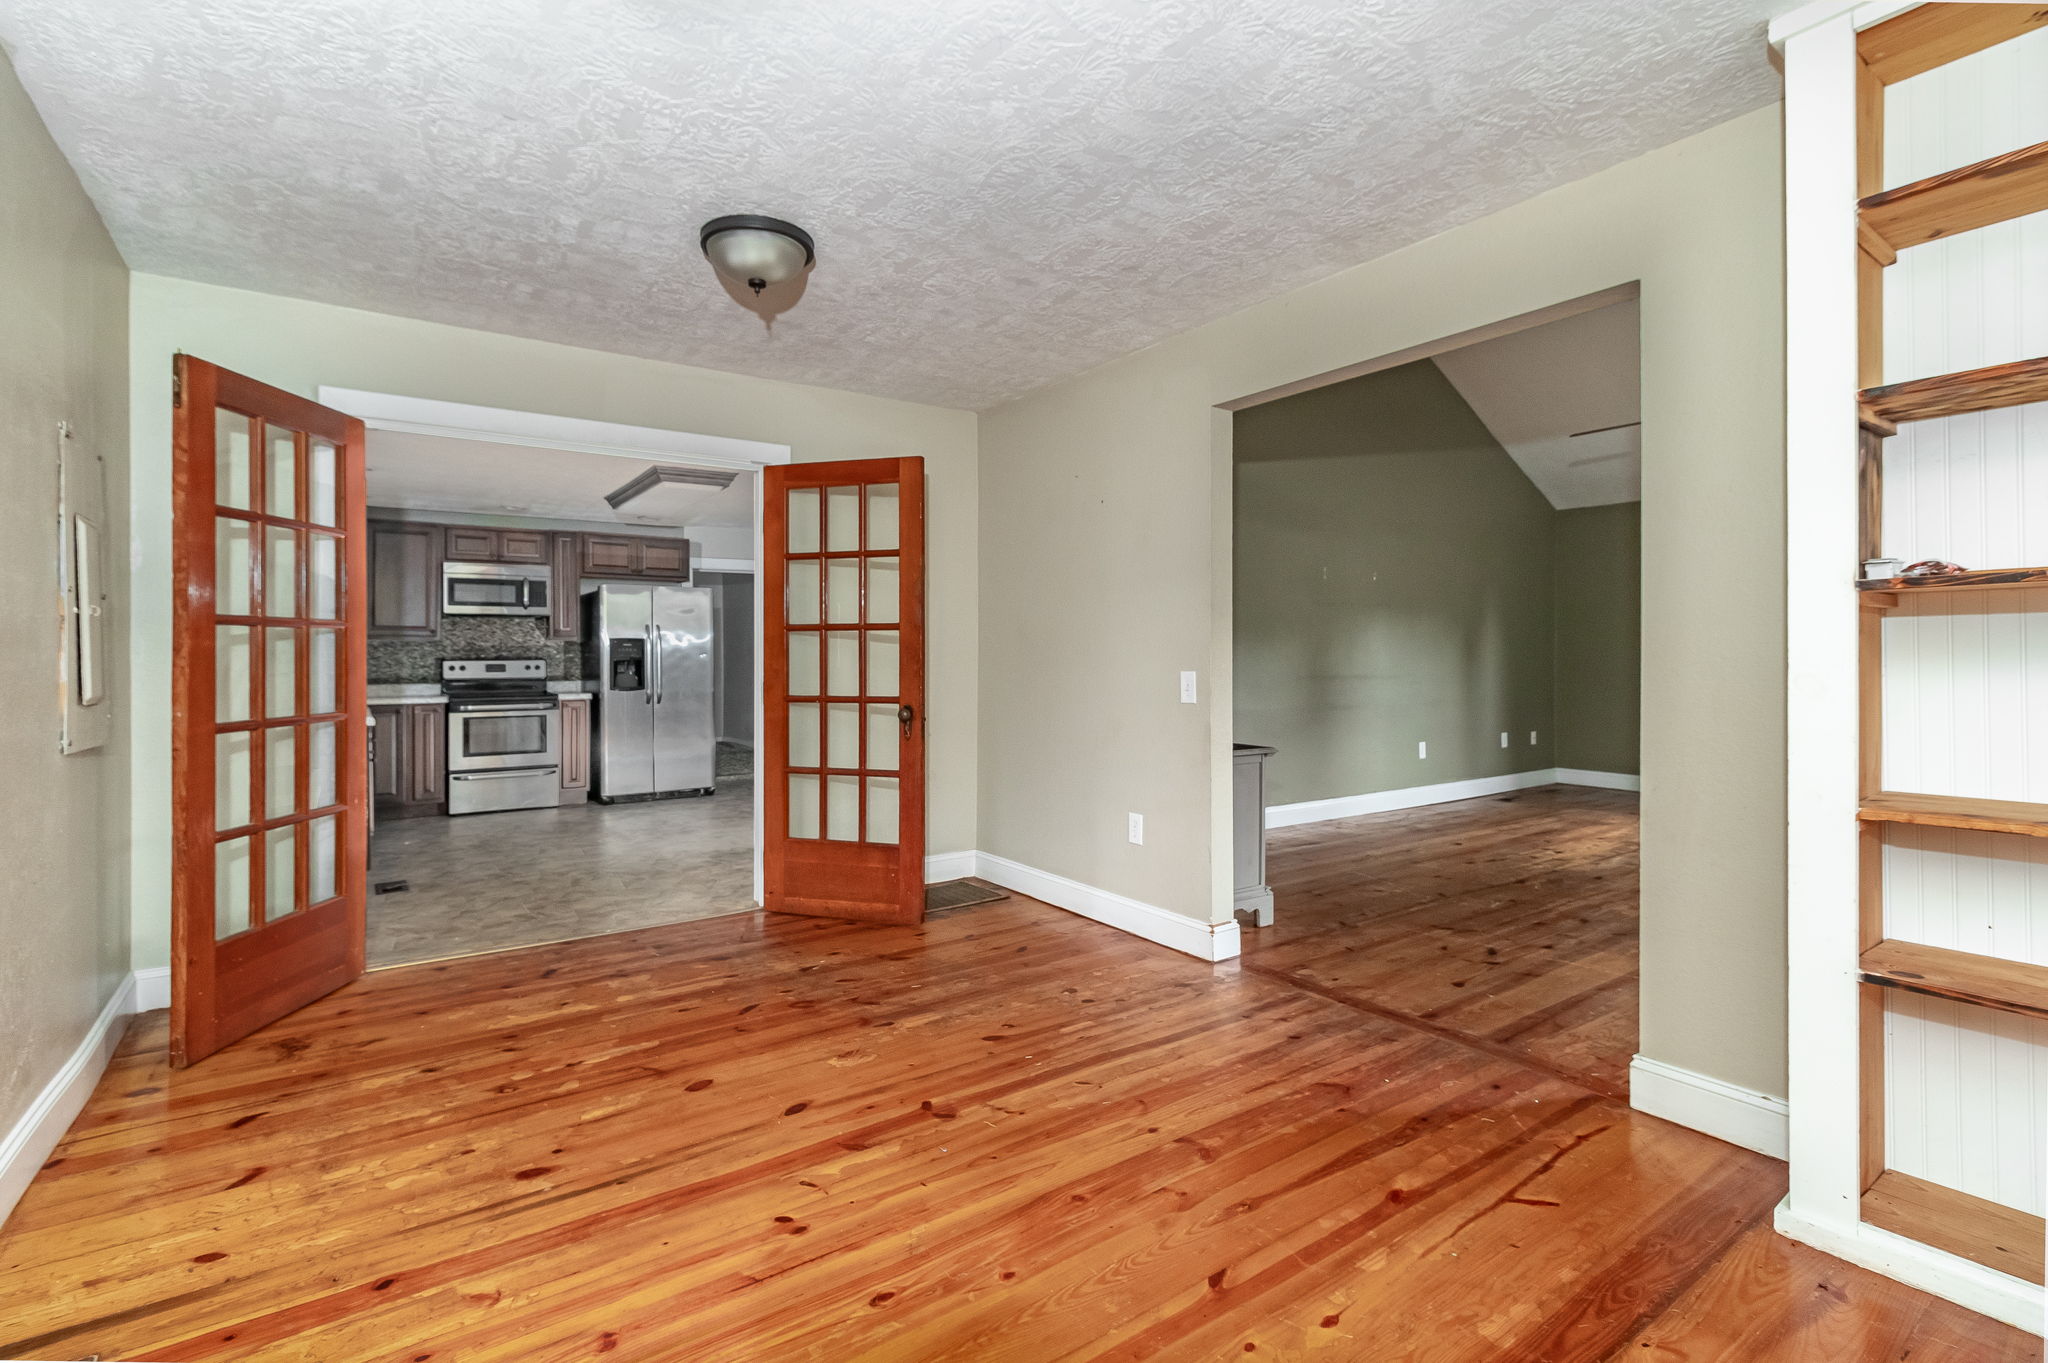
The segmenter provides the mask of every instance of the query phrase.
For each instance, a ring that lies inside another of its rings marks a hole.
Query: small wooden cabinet
[[[591,728],[591,702],[589,696],[563,696],[559,702],[560,725],[560,768],[563,805],[587,801],[590,784]]]
[[[584,534],[580,537],[582,545],[581,564],[583,576],[613,578],[639,578],[680,581],[689,577],[689,552],[687,539],[659,538],[617,535]]]
[[[552,596],[548,630],[549,637],[556,639],[577,639],[581,638],[580,559],[579,536],[571,532],[554,535],[550,550]]]
[[[638,541],[640,556],[640,575],[650,577],[672,577],[678,579],[688,578],[689,572],[689,559],[687,540],[642,539]]]
[[[584,534],[580,537],[582,549],[581,559],[583,574],[590,576],[631,576],[636,570],[635,539],[630,537]]]
[[[432,703],[374,703],[369,710],[376,721],[372,789],[380,820],[438,814],[445,804],[446,740],[446,707]]]
[[[546,563],[550,561],[551,536],[547,531],[452,525],[445,527],[445,558],[458,561],[505,563]]]
[[[369,635],[375,637],[436,638],[440,625],[441,582],[444,545],[441,526],[403,522],[371,521],[367,525],[370,589]]]

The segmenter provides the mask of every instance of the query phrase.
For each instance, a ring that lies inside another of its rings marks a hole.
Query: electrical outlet
[[[1510,734],[1503,731],[1500,735],[1500,747],[1504,749],[1510,747]]]
[[[1535,746],[1538,742],[1538,731],[1530,731],[1528,740],[1530,745]]]
[[[1144,839],[1144,818],[1142,814],[1131,812],[1128,816],[1128,838],[1130,843],[1142,846]]]
[[[1182,703],[1192,704],[1197,703],[1197,675],[1194,670],[1180,671],[1179,678],[1179,698]]]
[[[1428,756],[1427,741],[1418,741],[1418,760],[1426,760]]]

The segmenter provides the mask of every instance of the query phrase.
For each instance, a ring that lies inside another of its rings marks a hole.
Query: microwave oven
[[[491,564],[463,562],[446,562],[443,571],[441,607],[443,615],[549,615],[551,608],[551,570],[547,565]]]

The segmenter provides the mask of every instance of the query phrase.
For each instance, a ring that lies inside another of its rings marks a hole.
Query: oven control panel
[[[546,679],[546,662],[538,659],[486,660],[461,660],[449,659],[441,662],[441,673],[443,681],[493,681]]]

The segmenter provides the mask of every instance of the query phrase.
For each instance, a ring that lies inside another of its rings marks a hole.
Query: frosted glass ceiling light
[[[701,228],[700,246],[718,275],[760,294],[764,288],[790,280],[812,265],[815,258],[813,239],[804,230],[786,221],[758,215],[731,215],[712,219]]]

